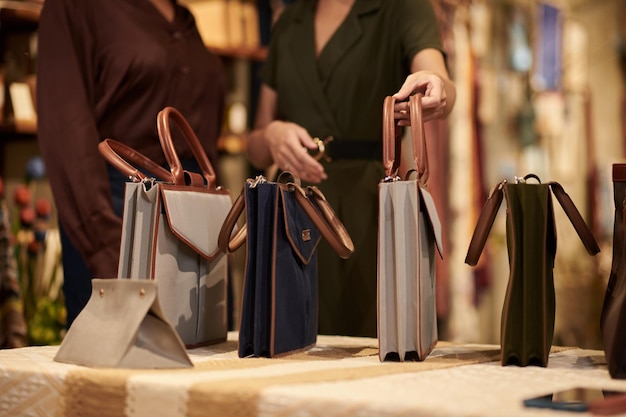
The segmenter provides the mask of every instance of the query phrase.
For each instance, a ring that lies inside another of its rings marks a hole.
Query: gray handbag
[[[181,368],[193,366],[180,338],[165,318],[160,307],[156,281],[146,280],[92,279],[92,295],[87,304],[72,324],[55,357],[55,361],[95,367],[120,368]]]
[[[378,298],[378,335],[380,360],[423,360],[431,352],[438,340],[435,298],[435,252],[442,253],[441,236],[441,225],[433,199],[426,189],[428,177],[428,164],[422,119],[421,96],[415,94],[410,100],[413,153],[416,169],[406,173],[404,178],[398,177],[400,141],[394,118],[394,100],[391,96],[385,99],[383,111],[383,161],[386,177],[379,184]],[[416,179],[409,179],[413,173],[417,174]]]
[[[175,108],[167,107],[158,114],[159,138],[170,168],[171,174],[137,152],[109,138],[99,144],[100,151],[109,162],[133,181],[126,183],[122,236],[118,274],[119,278],[148,279],[157,280],[161,307],[166,318],[174,327],[187,347],[223,342],[227,335],[227,256],[219,250],[217,240],[222,224],[233,204],[229,192],[216,186],[215,173],[194,132],[181,114]],[[202,170],[202,175],[183,170],[173,144],[169,120],[174,120],[189,145]],[[129,161],[160,177],[162,181],[148,178],[128,162]]]

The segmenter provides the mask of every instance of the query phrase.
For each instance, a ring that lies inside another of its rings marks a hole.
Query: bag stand
[[[159,302],[156,282],[147,280],[93,279],[91,297],[68,331],[54,359],[55,361],[94,367],[115,368],[187,368],[193,366],[179,336],[163,315]]]

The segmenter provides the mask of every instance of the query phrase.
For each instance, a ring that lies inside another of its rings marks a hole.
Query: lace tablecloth
[[[316,347],[309,351],[277,359],[250,358],[238,359],[236,352],[236,333],[230,333],[228,342],[188,351],[195,366],[190,369],[160,370],[96,369],[53,362],[57,347],[31,347],[0,351],[0,416],[16,416],[197,417],[202,416],[289,417],[322,416],[326,417],[435,416],[567,416],[564,412],[525,408],[521,401],[526,398],[576,386],[626,390],[626,381],[612,380],[607,372],[603,351],[569,348],[553,349],[547,368],[500,366],[498,345],[459,345],[441,342],[424,362],[379,363],[376,339],[320,336]]]

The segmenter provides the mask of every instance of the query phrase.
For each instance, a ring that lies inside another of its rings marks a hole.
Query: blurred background
[[[474,226],[489,191],[500,181],[533,173],[545,181],[560,181],[592,229],[603,251],[590,258],[559,205],[555,205],[558,246],[554,273],[557,302],[555,344],[600,348],[599,318],[611,262],[613,215],[611,164],[625,162],[626,0],[432,0],[439,20],[450,73],[457,86],[458,99],[455,108],[447,121],[427,123],[431,172],[428,186],[436,199],[443,225],[445,259],[437,264],[437,303],[441,340],[499,344],[500,318],[508,274],[503,205],[477,268],[463,263]],[[34,98],[38,14],[43,1],[0,1],[0,194],[2,201],[0,208],[0,347],[58,343],[63,336],[65,321],[60,286],[63,278],[54,207],[38,151]],[[243,155],[241,138],[250,126],[258,89],[257,71],[265,57],[271,22],[285,4],[279,0],[182,0],[194,14],[206,45],[222,58],[230,81],[219,166],[225,186],[236,193],[252,172]],[[234,323],[238,322],[237,310],[245,254],[240,250],[233,258]]]

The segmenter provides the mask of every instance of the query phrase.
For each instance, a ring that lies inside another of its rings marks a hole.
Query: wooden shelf
[[[3,30],[25,30],[27,31],[34,30],[38,25],[41,9],[43,5],[43,1],[12,1],[0,1],[0,24]]]

